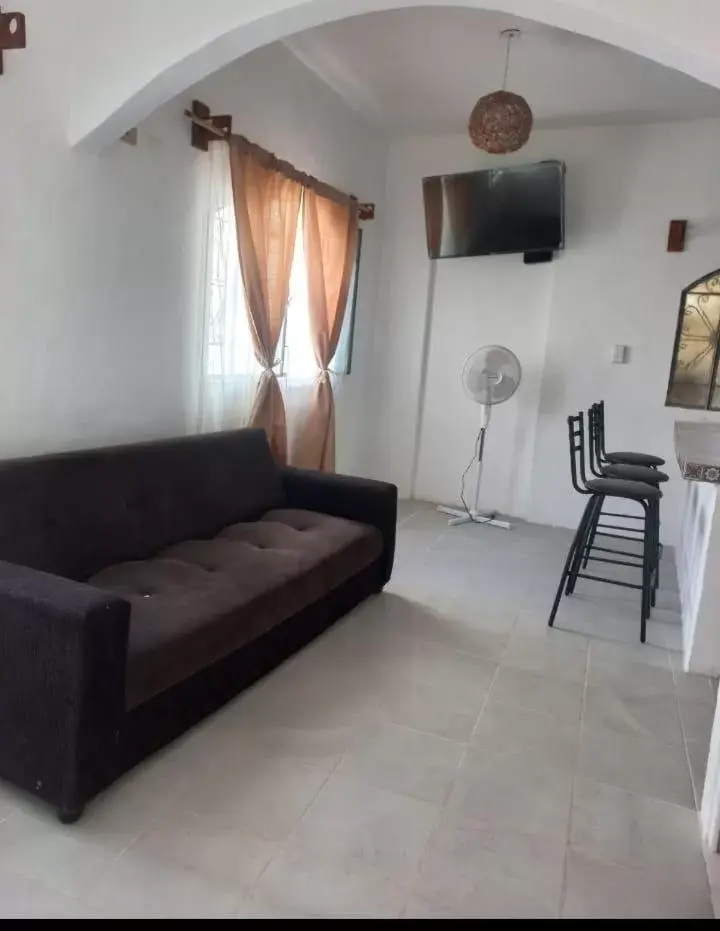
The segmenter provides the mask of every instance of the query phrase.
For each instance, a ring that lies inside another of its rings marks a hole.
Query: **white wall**
[[[0,79],[3,107],[3,130],[0,134],[0,273],[2,310],[0,319],[0,458],[179,434],[187,429],[194,400],[193,374],[197,360],[197,335],[191,328],[198,304],[199,229],[197,223],[198,182],[205,156],[191,148],[183,109],[194,95],[216,108],[233,110],[237,129],[304,169],[367,200],[381,201],[384,187],[384,147],[342,101],[282,47],[263,49],[163,107],[139,127],[139,143],[136,149],[117,142],[99,156],[70,150],[64,135],[68,80],[57,38],[66,22],[60,11],[36,0],[28,0],[29,49],[5,54],[5,74]],[[339,403],[340,465],[350,470],[361,470],[365,448],[361,365]],[[357,326],[357,355],[369,354],[380,239],[380,221],[366,231]]]
[[[178,364],[182,343],[182,320],[187,311],[189,290],[187,278],[191,186],[187,182],[195,157],[185,142],[185,128],[165,110],[151,120],[141,146],[134,150],[118,142],[98,158],[69,150],[65,135],[66,78],[73,50],[59,45],[59,7],[31,0],[20,7],[28,13],[28,50],[5,53],[5,73],[0,79],[3,127],[0,136],[0,304],[0,453],[2,457],[182,432],[184,427],[183,370]]]
[[[673,456],[672,425],[676,418],[703,416],[663,407],[681,288],[720,265],[720,174],[714,154],[720,146],[720,121],[639,127],[536,131],[524,151],[502,159],[482,155],[464,136],[404,139],[392,145],[387,174],[388,221],[376,342],[384,354],[378,359],[377,408],[376,472],[398,482],[403,492],[438,501],[457,501],[460,473],[471,455],[478,414],[458,383],[463,362],[471,350],[486,343],[506,343],[524,363],[524,382],[516,397],[495,411],[484,476],[484,504],[533,520],[570,526],[577,521],[579,502],[569,486],[565,416],[603,397],[607,400],[609,441],[613,447],[651,451],[666,457],[672,480],[662,503],[665,540],[677,540],[684,493]],[[422,176],[538,159],[559,157],[567,163],[567,248],[551,265],[524,266],[520,255],[438,261],[435,294],[428,314],[429,267],[424,238],[421,180]],[[666,254],[667,223],[675,216],[691,220],[686,253]],[[630,365],[611,365],[610,351],[615,342],[631,345]],[[429,334],[427,381],[424,403],[419,403],[423,340]],[[420,440],[415,441],[420,406]]]
[[[377,130],[348,108],[342,99],[283,46],[278,44],[253,52],[187,91],[183,96],[186,103],[195,98],[202,100],[216,113],[232,113],[234,130],[296,165],[300,169],[366,201],[377,203],[377,219],[364,224],[364,228],[354,334],[352,374],[344,378],[337,394],[337,469],[341,471],[364,474],[371,469],[367,436],[373,329],[380,267],[387,144]]]

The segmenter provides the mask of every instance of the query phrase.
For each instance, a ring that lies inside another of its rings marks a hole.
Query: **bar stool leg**
[[[593,516],[587,543],[585,548],[582,566],[583,570],[587,568],[592,548],[594,545],[599,521],[602,513],[602,509],[604,505],[605,495],[599,497],[596,508],[594,509]]]
[[[595,503],[595,496],[591,496],[588,500],[571,545],[568,551],[566,559],[548,622],[548,627],[553,627],[554,622],[565,584],[569,574],[571,564],[578,552],[582,553],[583,542],[584,542],[589,524],[591,514]]]
[[[653,576],[651,598],[651,607],[655,607],[657,590],[659,587],[659,572],[660,556],[661,552],[659,538],[659,502],[655,501],[651,503],[651,512],[653,531]]]
[[[593,528],[599,518],[599,514],[602,508],[602,503],[604,496],[593,494],[590,501],[590,507],[584,529],[583,536],[573,558],[567,580],[565,591],[565,595],[571,595],[574,591],[578,574],[582,566],[583,559],[589,552],[588,547]]]
[[[641,630],[640,639],[642,643],[646,643],[646,624],[651,612],[651,606],[654,593],[653,586],[656,556],[655,533],[655,514],[652,504],[643,502],[643,508],[645,512],[643,554],[641,613]]]
[[[659,502],[654,502],[655,514],[656,542],[656,558],[655,587],[656,591],[659,587],[660,562],[662,554],[662,547],[660,541],[660,506]]]

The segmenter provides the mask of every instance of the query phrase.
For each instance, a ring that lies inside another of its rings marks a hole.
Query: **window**
[[[237,251],[233,206],[218,206],[215,211],[209,260],[208,324],[206,328],[207,376],[238,376],[259,375],[261,369],[253,354],[250,330],[244,306],[244,293]],[[277,351],[277,375],[300,379],[314,379],[318,369],[310,336],[308,297],[302,230],[299,224],[294,253],[286,318]],[[334,374],[350,374],[351,367],[362,231],[359,231],[356,257],[348,294],[348,300],[337,350],[330,366]],[[242,313],[229,313],[228,308],[239,307]]]
[[[667,395],[666,405],[687,408],[720,410],[720,374],[718,368],[720,341],[720,268],[710,275],[698,280],[686,288],[682,293]]]

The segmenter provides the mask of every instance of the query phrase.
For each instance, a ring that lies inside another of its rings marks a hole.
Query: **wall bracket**
[[[218,138],[228,140],[232,129],[232,115],[211,115],[210,107],[197,100],[193,100],[191,109],[184,112],[191,122],[191,144],[194,148],[204,151],[208,151],[209,143]]]
[[[25,14],[17,12],[4,12],[0,7],[0,75],[4,74],[4,66],[3,55],[4,51],[22,49],[26,48],[26,29]]]

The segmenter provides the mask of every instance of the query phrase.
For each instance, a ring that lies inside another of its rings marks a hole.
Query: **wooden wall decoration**
[[[667,252],[683,252],[685,248],[685,240],[687,228],[687,220],[683,219],[675,219],[670,221],[668,235]]]
[[[17,12],[4,12],[0,7],[0,75],[4,73],[4,64],[3,55],[4,51],[22,49],[26,48],[26,23],[24,14]]]

